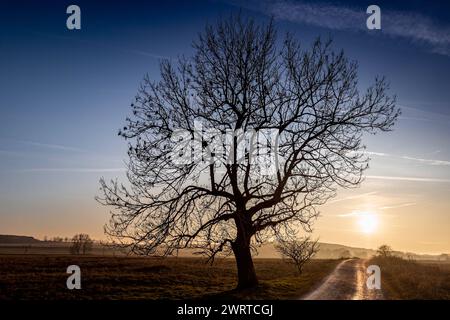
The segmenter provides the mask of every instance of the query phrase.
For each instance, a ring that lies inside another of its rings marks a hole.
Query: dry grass
[[[379,265],[381,269],[381,273],[382,289],[387,299],[402,300],[419,299],[430,300],[443,299],[447,300],[450,299],[450,262],[422,262],[410,261],[395,257],[385,258],[376,257],[372,259],[370,263]]]
[[[294,267],[278,259],[255,259],[255,265],[260,281],[260,286],[254,290],[239,293],[232,291],[236,284],[234,260],[228,259],[218,260],[214,266],[205,265],[202,260],[193,258],[169,258],[165,259],[153,258],[121,257],[63,256],[28,255],[18,256],[0,255],[0,300],[11,299],[45,299],[49,300],[60,299],[177,299],[223,299],[232,298],[255,299],[284,299],[297,298],[309,291],[334,269],[338,260],[314,260],[307,264],[302,275],[298,276]],[[67,290],[66,285],[66,267],[72,264],[80,265],[82,290]]]

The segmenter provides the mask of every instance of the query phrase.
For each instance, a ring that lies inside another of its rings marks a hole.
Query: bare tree
[[[72,239],[72,244],[70,250],[71,254],[85,254],[91,251],[92,251],[93,245],[93,239],[92,241],[88,234],[76,234]]]
[[[288,260],[295,265],[299,273],[302,274],[303,268],[306,262],[310,260],[317,252],[319,249],[318,240],[311,241],[310,237],[306,237],[298,239],[288,240],[281,239],[275,249],[280,253],[283,258]]]
[[[391,247],[387,245],[381,245],[377,250],[377,255],[381,257],[392,257],[393,255],[393,251]]]
[[[261,26],[240,17],[232,17],[205,30],[193,44],[196,54],[191,58],[181,57],[176,65],[168,60],[161,61],[161,80],[155,81],[145,78],[131,106],[133,114],[118,134],[129,141],[127,184],[100,179],[102,195],[97,198],[99,202],[113,208],[110,223],[104,227],[107,234],[138,254],[149,254],[158,249],[163,254],[170,254],[182,248],[195,248],[213,260],[217,253],[235,255],[238,273],[238,288],[252,287],[258,283],[252,259],[252,250],[265,241],[281,234],[292,234],[302,228],[308,231],[318,214],[317,207],[335,195],[337,187],[349,188],[359,185],[369,160],[362,143],[362,134],[391,130],[399,113],[393,97],[387,96],[388,85],[384,79],[378,79],[364,94],[359,93],[357,83],[357,64],[347,59],[342,52],[334,53],[330,42],[315,41],[310,49],[304,49],[288,34],[279,47],[273,23]],[[277,131],[276,142],[261,142],[253,135],[248,139],[242,134],[250,131],[258,133]],[[260,162],[254,159],[269,157],[275,165],[272,175],[266,175]],[[217,133],[232,132],[232,139],[219,139]],[[174,160],[177,156],[183,156],[184,164]],[[203,128],[198,130],[194,121],[200,122]],[[180,130],[188,135],[177,135]]]

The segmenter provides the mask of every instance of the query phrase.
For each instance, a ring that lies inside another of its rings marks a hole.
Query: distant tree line
[[[72,239],[68,237],[62,237],[56,236],[52,237],[44,236],[43,241],[48,242],[70,242]]]
[[[46,235],[42,241],[48,242],[64,243],[71,243],[70,250],[70,254],[86,254],[92,251],[93,247],[94,241],[88,234],[80,233],[75,235],[71,238],[67,237],[62,237],[56,236],[49,239]]]
[[[69,251],[73,254],[85,254],[93,250],[93,240],[90,238],[88,234],[84,234],[80,233],[81,234],[76,234],[72,239],[72,245]]]

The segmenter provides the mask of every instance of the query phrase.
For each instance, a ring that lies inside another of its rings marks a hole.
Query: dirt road
[[[366,285],[368,275],[366,272],[367,264],[367,260],[357,259],[349,259],[341,262],[329,276],[324,280],[320,286],[302,298],[305,300],[375,300],[384,299],[381,290],[369,290]]]

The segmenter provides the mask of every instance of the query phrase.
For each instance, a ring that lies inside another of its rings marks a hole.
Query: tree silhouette
[[[72,240],[72,244],[70,248],[71,255],[72,254],[85,254],[93,250],[93,241],[88,234],[84,234],[80,233],[73,236]]]
[[[379,79],[361,95],[357,86],[357,64],[347,59],[342,52],[333,52],[331,42],[315,41],[310,49],[304,50],[291,35],[287,35],[282,43],[278,42],[273,22],[259,26],[252,21],[236,16],[207,27],[193,44],[195,55],[191,58],[180,57],[176,64],[168,60],[160,61],[161,79],[153,82],[146,76],[131,106],[133,114],[118,134],[129,141],[127,178],[130,184],[124,185],[115,180],[108,182],[101,178],[102,195],[97,198],[99,202],[113,208],[110,223],[105,226],[106,233],[138,254],[171,254],[182,248],[192,248],[209,256],[211,262],[218,253],[235,255],[238,273],[238,288],[252,287],[258,283],[252,259],[252,250],[268,239],[284,236],[292,237],[301,227],[308,231],[318,214],[317,207],[335,195],[338,186],[348,188],[359,184],[369,161],[362,144],[362,134],[391,130],[399,113],[395,106],[395,98],[386,95],[388,85],[384,79]]]
[[[377,255],[381,257],[391,257],[393,256],[393,252],[392,248],[388,245],[381,245],[377,250]]]
[[[310,237],[304,237],[290,240],[281,239],[278,244],[275,248],[281,255],[283,259],[288,259],[297,269],[299,274],[302,274],[303,268],[306,263],[317,253],[319,249],[318,240],[312,241]]]

